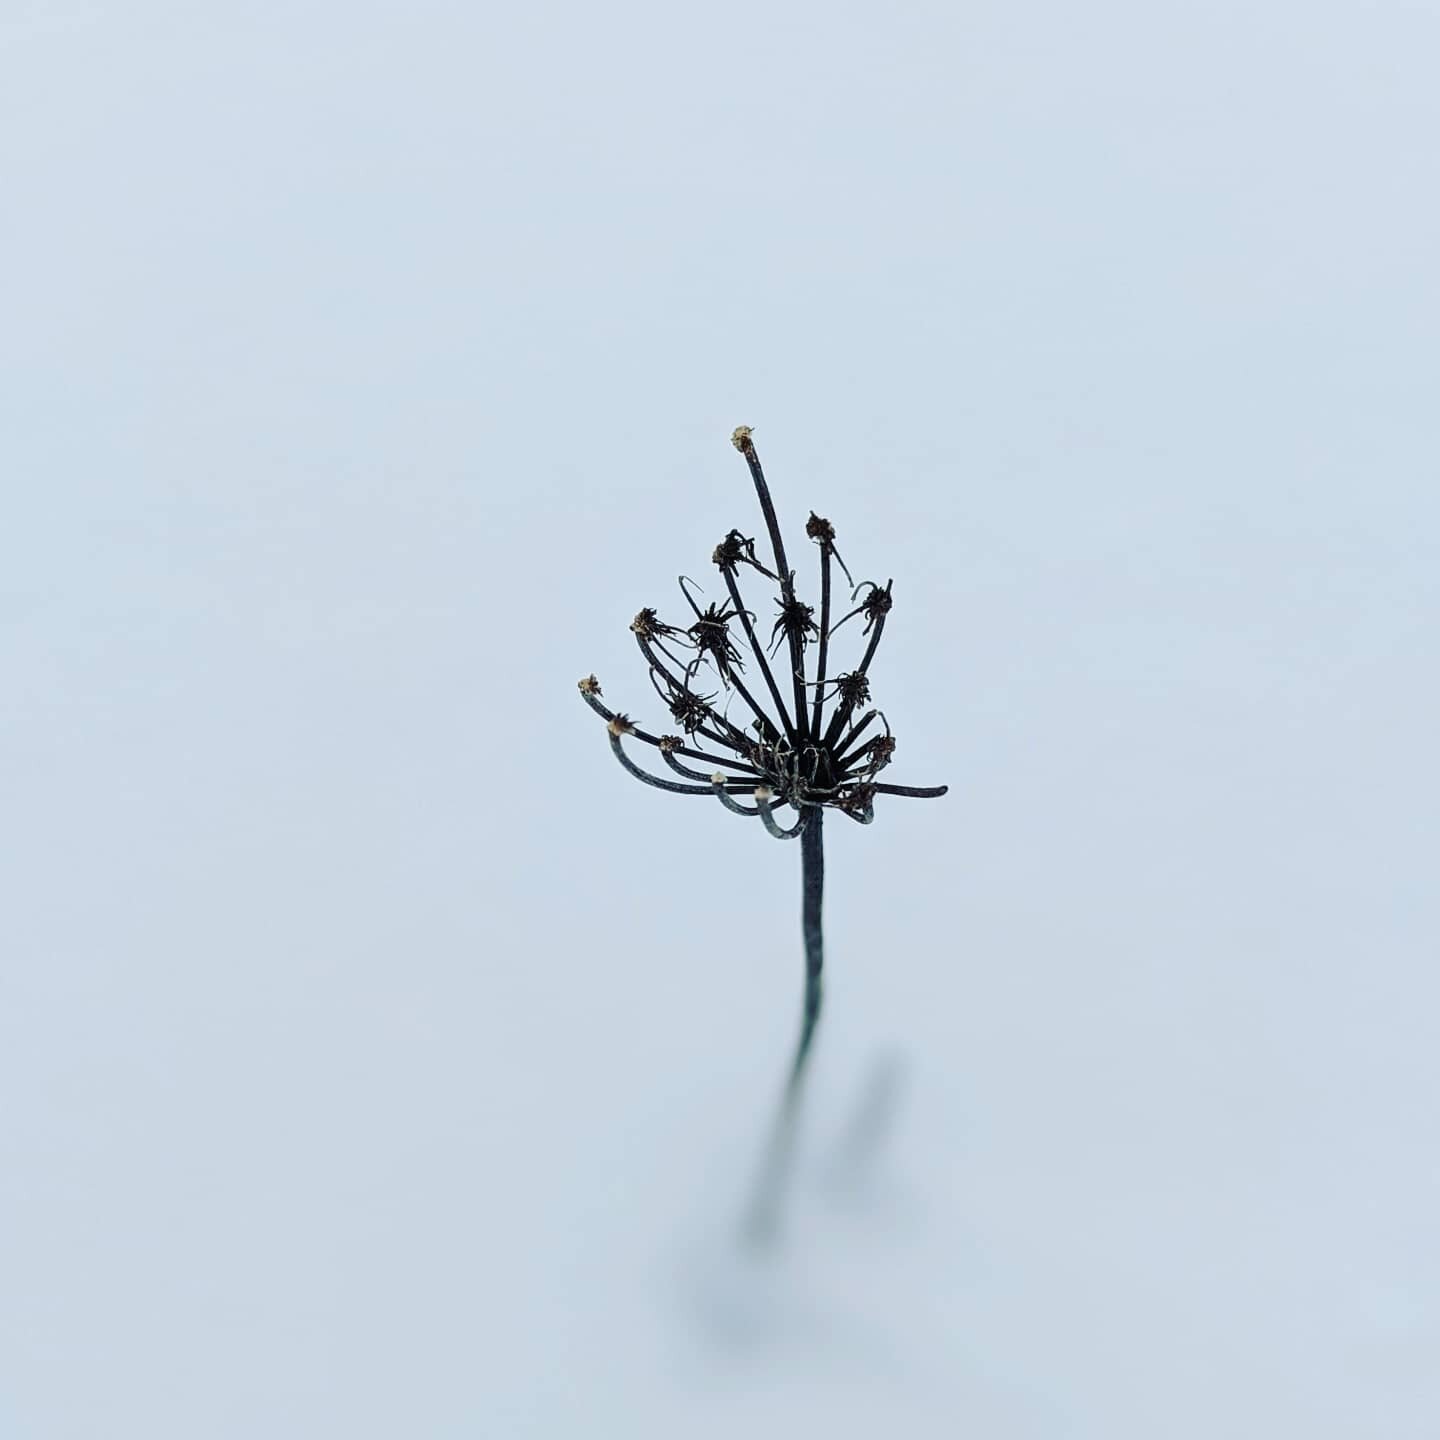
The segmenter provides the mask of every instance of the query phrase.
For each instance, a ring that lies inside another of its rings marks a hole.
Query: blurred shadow
[[[873,1198],[904,1097],[907,1075],[905,1063],[899,1052],[888,1053],[873,1061],[848,1122],[822,1165],[821,1180],[831,1200],[853,1206]]]
[[[905,1061],[893,1051],[873,1061],[848,1121],[819,1170],[819,1182],[832,1201],[846,1207],[857,1207],[872,1199],[903,1099],[906,1077]],[[772,1252],[782,1239],[781,1216],[795,1171],[802,1084],[794,1077],[782,1096],[740,1230],[741,1247],[755,1256]]]

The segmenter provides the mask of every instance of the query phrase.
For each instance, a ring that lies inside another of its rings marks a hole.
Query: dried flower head
[[[799,597],[750,427],[740,426],[731,439],[749,466],[773,552],[773,570],[756,556],[756,540],[732,528],[712,554],[727,594],[700,607],[695,582],[680,576],[680,588],[693,618],[684,626],[664,622],[655,608],[642,608],[631,623],[654,689],[685,737],[651,735],[603,706],[594,676],[579,683],[584,700],[608,722],[614,751],[626,769],[647,783],[674,793],[717,795],[729,810],[761,817],[768,832],[788,837],[800,833],[810,813],[829,807],[869,824],[875,795],[926,797],[944,795],[946,788],[881,784],[873,778],[889,762],[896,746],[886,723],[883,737],[868,733],[879,712],[857,713],[872,697],[869,673],[893,603],[891,581],[852,586],[850,611],[832,622],[832,560],[844,568],[835,549],[835,525],[811,510],[805,533],[820,549],[820,611]],[[756,617],[743,601],[738,578],[743,565],[781,584],[768,653],[756,634]],[[830,645],[841,625],[863,615],[868,642],[855,668],[829,676]],[[619,742],[623,736],[655,747],[669,768],[691,784],[650,774],[634,764]],[[796,816],[789,829],[777,824],[776,813],[787,806]],[[753,806],[739,804],[734,795],[764,792]],[[758,670],[759,684],[744,675],[748,661]],[[701,687],[702,671],[715,684]]]
[[[822,1005],[823,812],[830,808],[862,824],[871,824],[877,795],[936,797],[947,788],[883,784],[875,778],[891,761],[897,745],[884,713],[868,706],[871,694],[869,673],[892,606],[892,582],[854,584],[835,548],[835,526],[812,511],[805,530],[820,554],[820,612],[797,596],[771,496],[748,426],[740,426],[731,438],[749,468],[774,556],[773,570],[757,557],[755,540],[732,528],[712,554],[727,594],[701,608],[685,575],[678,582],[694,618],[683,627],[664,623],[653,608],[642,609],[630,624],[657,696],[685,734],[653,735],[603,705],[599,682],[592,674],[578,683],[583,699],[607,724],[611,749],[622,768],[648,785],[673,793],[711,796],[733,814],[759,819],[767,834],[780,839],[800,837],[805,985],[800,1033],[767,1156],[747,1219],[746,1239],[764,1245],[775,1235],[804,1076]],[[768,654],[756,634],[756,618],[740,594],[738,574],[745,565],[781,586]],[[845,621],[863,614],[868,641],[855,668],[829,675],[830,643]],[[655,775],[635,763],[622,742],[627,738],[652,746],[677,780]],[[850,611],[832,624],[832,560],[851,584]],[[760,680],[745,674],[745,658],[752,660]],[[779,814],[786,806],[795,813],[792,824]],[[701,693],[712,677],[718,688]]]

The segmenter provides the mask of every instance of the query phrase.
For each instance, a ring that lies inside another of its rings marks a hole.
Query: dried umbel
[[[851,586],[851,610],[832,622],[832,562],[850,576],[836,550],[836,530],[830,521],[811,512],[805,531],[819,549],[820,612],[797,596],[770,494],[748,426],[739,428],[731,439],[749,465],[774,553],[773,571],[755,555],[756,541],[733,528],[715,548],[712,556],[728,599],[699,606],[695,583],[682,575],[679,585],[692,617],[684,624],[666,624],[653,607],[641,609],[630,625],[648,668],[650,683],[689,743],[665,745],[660,736],[631,725],[617,733],[611,724],[611,745],[624,768],[644,782],[672,793],[715,796],[732,812],[760,819],[768,833],[784,839],[797,836],[828,807],[867,825],[873,818],[873,798],[882,795],[929,798],[945,794],[946,786],[914,787],[878,781],[897,747],[883,713],[871,707],[870,670],[892,606],[892,581]],[[742,598],[738,577],[742,565],[780,585],[767,650],[757,638],[757,617]],[[831,638],[851,619],[863,615],[868,642],[856,669],[829,675]],[[683,782],[651,774],[634,763],[622,747],[621,735],[653,747]],[[609,723],[614,720],[592,675],[579,685],[586,702]],[[734,803],[733,797],[767,791],[753,806]],[[752,662],[765,690],[743,677]],[[793,823],[781,824],[783,810],[793,811]],[[870,734],[878,719],[886,734]]]
[[[877,778],[891,762],[897,744],[884,713],[871,707],[871,668],[892,607],[892,581],[854,583],[836,549],[836,527],[812,511],[805,532],[819,549],[820,612],[797,596],[774,507],[749,426],[736,429],[731,441],[746,461],[756,490],[773,554],[773,570],[756,553],[756,540],[732,528],[711,554],[727,596],[700,607],[695,582],[682,575],[679,584],[692,618],[668,624],[649,606],[630,622],[654,691],[684,735],[650,733],[604,705],[600,684],[593,674],[578,682],[583,700],[606,721],[611,750],[626,771],[648,785],[673,794],[711,796],[733,814],[757,820],[776,839],[801,838],[802,916],[806,977],[802,1026],[767,1158],[748,1217],[747,1237],[760,1243],[773,1237],[793,1146],[802,1085],[820,1011],[822,965],[823,815],[829,809],[868,826],[877,796],[938,797],[948,788],[895,785]],[[767,651],[756,634],[757,614],[747,607],[738,582],[742,566],[778,587]],[[864,652],[854,669],[830,674],[831,640],[850,619],[864,616]],[[679,780],[653,774],[633,761],[623,742],[629,739],[652,747]],[[850,610],[832,622],[832,566],[838,566],[850,585]]]

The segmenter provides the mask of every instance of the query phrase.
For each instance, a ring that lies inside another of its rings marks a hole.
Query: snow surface
[[[0,1435],[6,1440],[876,1436],[1049,1440],[1433,1440],[1440,1432],[1436,681],[1439,11],[1410,3],[755,6],[11,2],[0,22],[0,150],[4,181],[0,574]],[[830,517],[855,576],[896,581],[874,689],[897,734],[896,779],[952,785],[946,800],[881,802],[873,828],[827,825],[829,989],[785,1249],[759,1264],[733,1238],[799,1014],[799,857],[708,802],[647,792],[620,773],[573,684],[594,669],[614,705],[661,724],[626,624],[642,604],[672,611],[728,527],[760,528],[730,430],[751,423],[809,591],[808,509]],[[869,1138],[845,1137],[881,1086]]]

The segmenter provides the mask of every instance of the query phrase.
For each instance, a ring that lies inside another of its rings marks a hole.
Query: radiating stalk
[[[795,597],[792,573],[789,568],[778,519],[763,470],[748,427],[740,427],[731,439],[747,462],[766,523],[776,563],[776,575],[780,583],[782,603],[792,603]],[[794,689],[795,716],[793,741],[798,745],[808,736],[808,719],[805,706],[803,653],[799,635],[790,629],[786,636]],[[777,699],[783,716],[784,705]]]
[[[731,599],[753,655],[757,661],[775,704],[787,737],[792,747],[798,749],[800,742],[799,736],[804,729],[804,717],[802,713],[798,723],[792,723],[763,649],[756,636],[750,614],[744,607],[734,572],[726,570],[724,577]]]
[[[829,544],[824,542],[821,547],[821,619],[819,629],[815,689],[812,718],[810,729],[811,736],[817,740],[821,734],[821,719],[824,706],[824,689],[827,673],[830,615],[831,609],[831,554]]]

